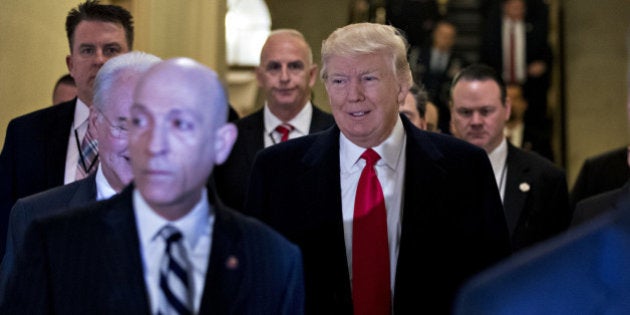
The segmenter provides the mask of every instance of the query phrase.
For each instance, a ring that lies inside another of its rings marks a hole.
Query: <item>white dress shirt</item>
[[[391,287],[393,293],[401,229],[402,204],[405,169],[406,135],[402,122],[399,118],[391,134],[382,144],[372,148],[382,157],[375,165],[378,178],[383,190],[387,215],[388,242],[390,257],[390,271]],[[348,269],[352,280],[352,237],[354,206],[357,187],[362,170],[366,163],[360,157],[367,148],[358,147],[341,133],[340,138],[340,171],[342,202],[342,212]]]
[[[108,182],[103,173],[102,168],[99,163],[97,167],[95,182],[96,182],[96,200],[101,200],[108,199],[113,196],[117,193]]]
[[[77,140],[75,134],[75,129],[78,128],[77,132],[79,137],[78,142],[80,144],[87,131],[90,108],[78,98],[77,99],[73,121],[69,137],[64,176],[64,184],[76,181],[76,174],[77,164],[79,160],[79,149],[77,146]]]
[[[215,217],[207,198],[207,192],[204,188],[201,199],[188,214],[176,221],[169,221],[156,214],[145,201],[137,189],[133,190],[133,205],[140,243],[140,249],[142,257],[145,283],[148,290],[152,314],[156,314],[157,310],[160,291],[159,284],[159,266],[165,251],[165,241],[159,236],[159,232],[165,225],[169,224],[175,227],[182,233],[184,246],[193,269],[194,297],[194,314],[198,313],[200,306],[209,261],[212,242],[211,235]]]
[[[505,185],[508,171],[507,166],[507,155],[508,151],[507,140],[504,138],[500,144],[488,155],[495,177],[496,182],[499,189],[501,200],[503,203],[505,191]]]
[[[287,122],[295,128],[289,133],[289,139],[297,138],[309,134],[309,133],[313,109],[310,100],[294,118]],[[280,142],[281,134],[275,131],[275,128],[279,125],[283,124],[283,121],[278,118],[270,111],[269,107],[265,104],[263,113],[264,117],[264,140],[265,148]]]

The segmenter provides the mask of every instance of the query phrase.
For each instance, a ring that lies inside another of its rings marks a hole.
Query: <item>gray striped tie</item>
[[[161,261],[159,278],[160,294],[158,309],[158,314],[164,315],[179,314],[177,315],[192,314],[193,305],[192,300],[193,294],[193,284],[190,275],[190,266],[185,249],[182,243],[182,234],[178,229],[170,225],[166,225],[161,229],[159,233],[165,240],[166,244],[165,253]]]

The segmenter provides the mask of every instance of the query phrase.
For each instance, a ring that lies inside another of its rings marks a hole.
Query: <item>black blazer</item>
[[[132,201],[133,184],[121,193],[107,200],[42,220],[36,220],[27,231],[24,249],[18,255],[16,272],[10,278],[6,297],[0,308],[1,314],[150,314],[150,309]],[[216,214],[212,234],[212,246],[201,305],[199,314],[299,314],[303,312],[303,282],[301,256],[298,248],[261,223],[224,207],[213,195],[208,194]]]
[[[605,192],[583,199],[577,203],[571,224],[572,227],[579,225],[591,220],[595,217],[600,215],[611,209],[618,208],[625,196],[630,196],[630,180],[622,187]]]
[[[4,248],[8,217],[13,204],[20,198],[63,184],[68,143],[74,117],[76,99],[49,107],[12,119],[8,125],[3,149],[0,155],[0,254],[4,253]]]
[[[226,162],[221,165],[216,166],[213,172],[213,176],[216,183],[217,191],[222,201],[228,206],[237,210],[242,210],[247,190],[249,177],[254,160],[257,153],[264,149],[264,137],[269,136],[265,134],[263,109],[237,121],[238,137]],[[324,130],[335,123],[331,115],[322,111],[313,105],[313,110],[309,133],[313,133]]]
[[[518,250],[551,237],[567,229],[571,219],[571,214],[569,210],[568,191],[565,173],[546,159],[534,153],[523,151],[508,143],[506,186],[504,200],[504,207],[506,218],[511,235],[514,251]]]
[[[7,235],[6,250],[0,268],[0,298],[4,297],[4,292],[8,277],[12,272],[15,267],[15,261],[18,250],[23,247],[25,234],[28,227],[34,220],[50,216],[96,201],[96,175],[92,174],[86,178],[66,185],[60,186],[23,198],[19,199],[11,211]]]
[[[627,146],[616,148],[588,158],[583,163],[571,192],[571,208],[575,209],[576,204],[580,201],[588,197],[592,196],[621,187],[630,179],[630,169],[627,158]]]
[[[396,315],[425,313],[448,314],[457,288],[465,279],[510,254],[510,242],[496,183],[486,154],[481,149],[450,136],[422,131],[414,127],[406,117],[402,117],[406,135],[406,166],[402,207],[401,229],[393,304]],[[351,292],[342,220],[339,154],[339,128],[335,126],[323,132],[275,145],[260,152],[253,167],[246,212],[260,218],[300,246],[304,259],[307,314],[352,314]]]

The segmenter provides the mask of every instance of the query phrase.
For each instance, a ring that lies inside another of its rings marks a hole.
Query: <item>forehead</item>
[[[202,113],[203,111],[198,98],[198,91],[191,86],[194,84],[183,84],[181,80],[169,80],[168,73],[160,73],[144,80],[145,81],[141,82],[133,95],[134,103],[140,105],[144,106],[147,111],[157,113],[164,113],[172,111],[191,111],[197,113]]]
[[[393,73],[393,70],[388,62],[389,61],[387,57],[384,53],[372,53],[370,54],[363,54],[355,56],[348,56],[334,55],[329,58],[328,59],[326,64],[330,75],[361,75],[367,73],[378,72],[382,74]]]
[[[101,21],[83,20],[77,26],[73,35],[74,44],[75,46],[88,43],[99,44],[106,44],[112,42],[116,42],[126,47],[125,34],[123,26],[118,23]]]
[[[491,106],[501,106],[501,96],[498,84],[492,80],[460,80],[455,86],[453,90],[453,105],[456,107]]]
[[[128,111],[130,106],[133,101],[133,93],[135,85],[137,82],[137,78],[120,78],[114,81],[110,89],[106,94],[110,96],[106,97],[104,101],[108,103],[104,108],[107,111],[111,111],[116,112],[120,114],[128,115]]]
[[[276,35],[269,38],[262,51],[261,58],[263,62],[291,60],[300,60],[306,63],[308,54],[308,48],[305,42],[296,36],[286,35]]]

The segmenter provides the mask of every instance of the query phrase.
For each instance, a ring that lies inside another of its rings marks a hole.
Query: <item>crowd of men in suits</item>
[[[427,92],[414,90],[414,71],[410,65],[407,37],[394,27],[375,23],[355,23],[336,29],[323,43],[320,69],[303,34],[293,29],[271,31],[262,49],[256,77],[266,102],[259,111],[231,122],[226,94],[216,72],[190,58],[167,59],[133,50],[133,18],[124,8],[88,0],[70,11],[65,24],[71,53],[65,61],[77,87],[77,98],[11,120],[0,159],[0,234],[7,237],[0,273],[0,313],[207,314],[415,314],[425,310],[440,314],[494,309],[496,301],[487,297],[504,284],[503,272],[488,268],[507,261],[507,266],[568,229],[573,216],[564,172],[543,156],[513,146],[503,134],[513,106],[503,73],[481,63],[458,68],[447,91],[450,135],[427,131],[425,122],[402,113],[409,98],[423,119]],[[331,114],[324,112],[311,102],[311,89],[319,76],[328,92]],[[624,208],[627,187],[614,192],[615,199],[590,206],[597,209]],[[574,257],[579,253],[564,241],[553,240],[551,246]],[[546,256],[521,273],[529,275],[548,264]],[[578,272],[568,267],[561,275]]]

